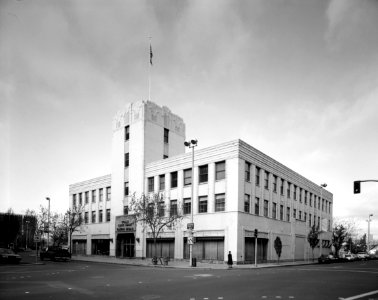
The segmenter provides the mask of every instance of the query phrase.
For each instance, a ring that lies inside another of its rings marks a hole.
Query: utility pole
[[[367,252],[369,252],[370,248],[370,222],[372,221],[371,218],[373,215],[374,214],[369,214],[368,221],[367,219],[368,225],[368,229],[367,244]]]

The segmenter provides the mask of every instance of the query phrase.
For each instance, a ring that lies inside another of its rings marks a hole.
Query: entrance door
[[[117,237],[116,256],[119,257],[130,258],[135,257],[135,238],[134,233],[125,233],[123,234],[118,234]]]

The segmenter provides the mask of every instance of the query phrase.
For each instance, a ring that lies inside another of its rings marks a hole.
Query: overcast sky
[[[68,208],[69,184],[110,173],[111,159],[112,117],[128,103],[148,99],[149,36],[152,37],[153,58],[151,100],[160,105],[165,105],[185,120],[188,138],[197,138],[201,148],[239,138],[318,184],[325,182],[334,196],[334,217],[354,219],[366,233],[368,214],[374,214],[371,230],[378,239],[378,183],[364,183],[360,195],[353,195],[353,180],[378,179],[378,1],[368,0],[218,1],[144,1],[34,0],[12,1],[0,0],[0,212],[11,208],[21,214],[28,208],[38,210],[40,204],[47,206],[46,196],[51,197],[51,210],[61,212]]]

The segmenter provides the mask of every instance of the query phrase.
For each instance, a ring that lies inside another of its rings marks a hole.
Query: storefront
[[[264,232],[259,232],[257,239],[257,263],[267,263],[268,244],[269,240],[268,235],[268,233]],[[247,263],[254,263],[255,261],[255,247],[256,243],[254,235],[254,232],[250,231],[246,231],[245,234],[245,251],[244,255],[246,264]]]
[[[86,255],[87,243],[87,237],[85,236],[72,236],[72,254],[75,255]]]
[[[174,238],[158,238],[155,245],[154,240],[155,239],[149,238],[145,240],[147,241],[147,247],[146,256],[149,257],[155,257],[153,256],[162,257],[167,257],[171,259],[175,258],[174,257],[174,248],[175,242]]]
[[[193,245],[193,257],[199,260],[209,260],[224,261],[224,237],[218,236],[213,237],[196,237],[195,243]],[[189,246],[187,242],[187,238],[185,236],[184,241],[184,258],[189,260]]]
[[[109,255],[110,247],[110,238],[108,234],[103,234],[105,235],[92,235],[91,246],[91,254],[94,255]]]
[[[116,217],[116,224],[115,222],[116,230],[116,257],[126,258],[130,258],[135,257],[135,240],[136,220],[134,216],[130,215],[120,216]]]

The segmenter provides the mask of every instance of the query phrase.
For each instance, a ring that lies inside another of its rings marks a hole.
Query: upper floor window
[[[309,198],[309,203],[310,207],[312,207],[313,195],[314,194],[310,193]]]
[[[255,197],[255,212],[253,212],[257,215],[259,215],[260,203],[260,199],[257,197]]]
[[[111,200],[111,187],[107,187],[106,190],[106,200],[109,201]]]
[[[304,202],[305,205],[307,205],[307,201],[308,199],[307,200],[308,193],[309,192],[305,191]]]
[[[223,162],[217,162],[215,165],[215,178],[216,180],[220,180],[225,179],[225,161],[221,161]]]
[[[92,190],[92,203],[95,203],[96,201],[96,190]]]
[[[191,185],[192,181],[192,169],[187,169],[185,170],[184,171],[184,186],[189,185]]]
[[[131,127],[127,126],[125,128],[125,141],[128,141],[130,136],[130,128]]]
[[[84,218],[84,222],[87,224],[89,220],[88,221],[89,217],[88,219],[89,216],[89,213],[87,212],[85,212]]]
[[[295,184],[293,188],[294,189],[293,194],[293,199],[296,200],[297,200],[297,187]]]
[[[106,220],[108,223],[111,219],[111,211],[112,210],[108,209],[106,211]]]
[[[215,195],[215,212],[224,211],[225,211],[225,194],[219,194]]]
[[[177,188],[177,182],[178,174],[176,170],[175,172],[171,172],[171,188]]]
[[[177,209],[177,200],[171,200],[170,203],[170,216],[176,216],[178,212]]]
[[[302,188],[300,188],[299,191],[299,200],[301,204],[302,202]]]
[[[165,174],[161,174],[163,175],[159,175],[159,190],[161,190],[161,191],[165,189]]]
[[[264,200],[264,216],[267,217],[268,217],[268,208],[269,204],[268,200]]]
[[[280,205],[280,220],[283,220],[284,210],[284,206],[282,205]]]
[[[129,195],[129,182],[125,182],[124,185],[124,195],[127,196]]]
[[[260,184],[260,168],[258,167],[255,168],[256,173],[255,176],[255,182],[256,186],[259,186]]]
[[[82,193],[79,193],[79,205],[81,206],[83,204],[82,201]]]
[[[250,182],[251,180],[251,163],[250,163],[246,161],[245,164],[245,181]]]
[[[72,203],[73,203],[73,207],[76,207],[76,194],[73,194],[73,198]]]
[[[169,143],[169,130],[165,128],[164,129],[164,143]]]
[[[277,215],[277,204],[273,202],[272,207],[272,218],[275,219],[276,219]]]
[[[85,203],[88,204],[89,202],[89,193],[87,190],[85,193]]]
[[[125,205],[123,209],[123,213],[124,215],[128,215],[129,211],[129,209],[128,205]]]
[[[99,202],[102,202],[103,200],[103,188],[100,188],[99,191]]]
[[[208,182],[208,165],[202,165],[204,166],[199,166],[199,183],[204,183]]]
[[[103,222],[103,210],[99,210],[99,218],[98,222],[101,223]]]
[[[290,207],[287,207],[286,210],[286,221],[288,221],[289,223],[290,219]]]
[[[273,178],[273,192],[275,192],[276,194],[277,190],[277,181],[278,179],[276,175],[274,175]]]
[[[148,180],[148,192],[154,192],[154,177],[149,177]]]
[[[284,195],[284,181],[285,180],[281,179],[280,194],[283,195]]]
[[[191,198],[185,198],[184,201],[184,214],[191,214]]]
[[[269,189],[269,172],[265,171],[265,180],[264,187],[265,189]]]
[[[199,199],[198,212],[201,213],[206,213],[207,211],[207,206],[208,206],[207,204],[208,200],[207,196],[200,196]]]
[[[291,183],[288,182],[287,187],[287,198],[291,198],[290,197]]]
[[[296,209],[293,209],[293,218],[296,219]]]
[[[244,199],[244,212],[249,213],[250,213],[250,196],[249,194],[245,194]]]
[[[164,217],[165,213],[165,205],[164,201],[159,201],[158,206],[158,216],[160,217]]]
[[[125,153],[125,167],[129,167],[129,153]]]
[[[95,223],[96,221],[96,211],[92,211],[91,219],[91,223]]]

